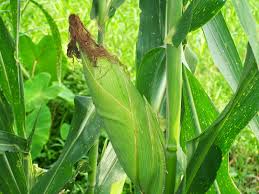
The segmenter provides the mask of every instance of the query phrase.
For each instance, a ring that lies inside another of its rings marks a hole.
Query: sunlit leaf
[[[218,67],[222,74],[229,84],[233,91],[236,91],[241,75],[242,69],[242,63],[235,46],[234,42],[228,29],[224,19],[221,13],[220,13],[211,20],[211,21],[206,24],[203,28],[204,33],[215,64]],[[254,132],[258,140],[259,138],[259,116],[257,115],[250,121],[249,126]]]
[[[223,156],[227,154],[236,136],[248,123],[257,112],[259,108],[259,104],[257,100],[259,97],[259,73],[257,69],[256,64],[250,48],[248,51],[245,68],[242,76],[240,84],[236,93],[224,110],[214,122],[200,138],[197,148],[187,168],[187,174],[178,192],[182,192],[185,187],[186,192],[205,192],[210,186],[216,177],[216,173],[220,166]]]
[[[246,0],[232,0],[232,2],[233,4],[239,19],[242,26],[244,30],[248,37],[252,50],[254,54],[258,69],[259,69],[259,45],[258,28],[258,24],[254,18],[252,14],[249,6],[249,2]]]
[[[188,33],[189,32],[197,29],[209,21],[212,17],[216,15],[221,8],[222,8],[226,1],[227,0],[193,0],[183,14],[175,29],[172,29],[171,32],[173,44],[177,46],[184,40]]]

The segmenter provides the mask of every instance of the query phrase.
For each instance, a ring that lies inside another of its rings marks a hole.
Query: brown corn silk
[[[96,66],[96,65],[98,58],[105,58],[111,62],[121,64],[117,58],[117,57],[110,54],[108,52],[103,46],[97,44],[92,37],[89,31],[86,29],[78,16],[72,13],[69,17],[69,25],[70,41],[68,45],[67,52],[67,56],[71,58],[76,57],[76,58],[80,58],[80,53],[79,49],[83,52],[83,53],[87,55],[88,58],[93,65]],[[77,43],[79,46],[78,50]]]

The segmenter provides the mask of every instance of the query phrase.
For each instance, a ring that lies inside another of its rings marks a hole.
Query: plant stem
[[[89,152],[89,164],[91,168],[91,170],[88,174],[88,187],[87,194],[94,194],[96,182],[97,167],[98,151],[99,140],[97,137],[97,139],[95,142],[95,143]],[[103,45],[104,37],[105,22],[106,8],[106,0],[98,0],[98,44]]]
[[[180,140],[180,121],[181,107],[182,85],[182,71],[181,54],[182,50],[180,45],[176,47],[169,43],[167,43],[166,48],[166,59],[167,81],[167,118],[168,122],[167,137],[166,141],[167,145],[166,150],[166,166],[167,170],[165,188],[165,194],[174,194],[176,184],[177,150],[180,145],[179,138]],[[167,26],[167,33],[176,26],[177,22],[181,16],[182,12],[182,0],[168,0],[167,5],[167,12],[166,16]]]

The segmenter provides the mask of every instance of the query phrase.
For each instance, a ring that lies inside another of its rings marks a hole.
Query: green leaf
[[[201,137],[196,150],[188,165],[185,178],[178,192],[182,192],[182,189],[186,189],[185,192],[195,192],[202,193],[208,190],[213,181],[216,177],[216,173],[221,163],[222,159],[228,152],[230,147],[238,133],[243,129],[257,112],[259,108],[259,104],[257,100],[259,97],[259,75],[254,58],[250,49],[248,49],[248,52],[244,70],[240,84],[236,93],[224,110],[214,122]],[[184,184],[184,183],[186,180],[186,188]]]
[[[23,85],[19,69],[17,68],[18,62],[16,65],[16,61],[14,55],[15,50],[14,43],[1,17],[0,18],[0,87],[3,91],[3,92],[6,97],[8,102],[11,104],[13,111],[18,134],[24,137],[25,125],[24,123],[25,119],[24,100],[23,91]]]
[[[60,93],[59,91],[58,97],[59,97],[65,100],[71,105],[73,106],[74,105],[74,101],[75,95],[71,90],[64,85],[62,84],[56,83],[58,82],[53,82],[52,85],[52,87],[55,87],[60,88]]]
[[[98,166],[97,177],[96,189],[95,192],[99,194],[121,194],[122,192],[123,186],[127,176],[119,163],[118,159],[115,152],[114,151],[111,144],[108,144],[108,145],[102,158]]]
[[[53,99],[57,97],[61,91],[61,88],[57,85],[49,86],[51,77],[48,73],[40,73],[32,79],[27,80],[25,83],[25,90],[26,108],[26,112],[29,112],[36,108],[38,108],[43,104],[47,103],[50,99]]]
[[[184,73],[183,92],[183,108],[184,112],[182,116],[181,144],[184,149],[186,145],[186,142],[188,146],[189,141],[194,138],[198,135],[208,127],[209,127],[216,118],[218,114],[217,110],[201,85],[197,80],[186,68]],[[227,190],[236,193],[237,191],[236,187],[233,182],[228,172],[228,156],[226,156],[222,163],[220,168],[217,173],[217,177],[216,180],[219,186],[219,190],[223,193],[232,193],[230,192],[222,192]],[[209,191],[214,193],[214,185],[212,185]],[[190,159],[192,152],[188,153],[188,159]],[[194,151],[196,146],[194,145]]]
[[[242,63],[240,58],[233,40],[224,19],[221,12],[216,16],[209,22],[203,27],[204,34],[205,36],[215,64],[223,75],[231,87],[233,91],[236,91],[241,76],[242,70]]]
[[[139,6],[141,10],[139,30],[138,39],[136,50],[136,70],[138,74],[138,69],[143,59],[144,55],[152,49],[158,47],[162,46],[163,44],[165,32],[165,15],[166,1],[164,0],[159,1],[157,0],[143,0],[139,1]]]
[[[58,29],[57,25],[54,20],[48,12],[44,9],[42,5],[33,0],[29,0],[38,7],[42,12],[46,18],[48,23],[49,24],[53,39],[53,40],[55,44],[55,48],[57,53],[56,54],[56,66],[57,78],[59,82],[60,83],[61,83],[62,75],[62,46],[60,34]]]
[[[13,127],[14,120],[13,115],[12,109],[10,105],[7,101],[7,100],[3,94],[3,93],[0,89],[0,129],[5,131],[13,133],[14,132]]]
[[[116,182],[112,184],[112,185],[111,189],[110,194],[121,194],[122,192],[125,181],[126,180],[120,180]]]
[[[233,91],[236,91],[241,75],[242,69],[242,63],[235,46],[234,42],[228,29],[224,19],[221,13],[220,13],[211,20],[211,21],[206,24],[203,28],[204,33],[215,64],[218,68],[231,87]],[[259,138],[259,117],[257,114],[249,124],[249,126],[254,132],[258,140]]]
[[[185,49],[184,50],[184,57],[187,64],[184,63],[184,60],[183,62],[185,66],[189,67],[192,73],[194,73],[196,69],[196,66],[198,62],[198,58],[197,56],[192,50],[189,46],[190,45],[186,45]]]
[[[28,115],[27,115],[26,119],[26,123],[27,135],[28,137],[33,129],[35,120],[37,118],[37,122],[35,128],[34,134],[33,134],[31,150],[32,159],[35,159],[40,153],[43,147],[47,142],[49,138],[50,133],[51,121],[51,114],[48,107],[45,105],[40,108],[40,112],[39,111],[39,109],[36,109]],[[38,113],[39,112],[39,116]],[[37,116],[38,115],[38,119]]]
[[[70,132],[67,138],[66,143],[63,150],[61,155],[58,160],[53,166],[53,167],[46,172],[43,176],[39,177],[38,181],[31,190],[32,194],[36,194],[41,193],[50,194],[58,193],[64,186],[68,182],[72,175],[73,165],[86,154],[93,145],[94,141],[98,137],[100,125],[100,120],[96,116],[94,107],[90,98],[77,96],[75,99],[75,113],[72,121],[71,128]]]
[[[162,136],[157,119],[152,111],[150,106],[141,96],[133,85],[122,71],[117,63],[113,63],[106,59],[98,58],[97,68],[92,66],[94,65],[89,62],[85,55],[82,53],[85,78],[98,113],[104,122],[105,128],[120,162],[126,173],[139,189],[146,193],[161,193],[164,185],[164,175],[165,171],[164,164],[165,159],[163,147]]]
[[[48,72],[51,76],[52,80],[58,80],[57,75],[57,71],[56,64],[58,63],[57,58],[57,51],[53,37],[48,35],[42,37],[42,39],[36,44],[32,42],[31,38],[23,34],[20,38],[20,47],[19,45],[20,58],[23,65],[26,68],[31,72],[32,76],[38,73],[44,72]],[[65,71],[65,68],[61,69]],[[62,61],[64,65],[65,61],[64,62]]]
[[[66,140],[69,133],[69,131],[71,127],[69,124],[65,123],[63,123],[60,129],[60,134],[62,139],[65,140]]]
[[[246,0],[232,0],[232,2],[241,24],[244,30],[248,37],[249,42],[251,46],[252,50],[254,54],[258,69],[259,69],[259,44],[258,29],[258,25],[254,18],[252,14],[249,6],[249,2]]]
[[[174,45],[177,46],[184,40],[188,33],[189,32],[197,29],[202,26],[218,13],[218,11],[222,8],[226,1],[224,0],[193,0],[183,14],[176,27],[176,28],[171,30],[171,35],[173,36],[172,40]]]
[[[25,139],[8,132],[0,130],[0,152],[7,152],[5,151],[12,152],[22,152],[26,153],[28,152],[27,147],[27,140]]]
[[[240,193],[230,176],[229,173],[228,155],[226,155],[223,159],[220,167],[217,173],[217,179],[216,181],[217,187],[216,189],[215,182],[211,187],[207,193],[208,194],[216,194],[220,193],[224,194],[225,193],[236,194],[240,194]]]
[[[146,98],[150,103],[154,109],[154,110],[159,111],[161,106],[162,100],[164,98],[165,94],[166,79],[165,64],[165,49],[161,47],[157,48],[155,48],[150,51],[146,54],[145,54],[141,63],[138,70],[136,77],[136,86],[140,93],[146,97]]]
[[[24,173],[23,166],[23,161],[20,155],[19,155],[15,153],[11,153],[5,152],[7,153],[0,153],[0,164],[1,168],[0,179],[0,192],[11,194],[20,194],[27,193],[28,191],[26,181],[27,180]]]
[[[110,18],[114,16],[117,9],[123,4],[125,0],[112,0],[110,6],[108,15]]]
[[[23,162],[21,154],[16,153],[4,152],[0,154],[0,164],[1,168],[0,179],[0,192],[13,194],[22,193],[27,193],[27,188],[26,181],[23,169]],[[10,148],[17,149],[12,151],[17,151],[20,149],[25,151],[27,147],[27,140],[26,142],[26,146],[23,138],[15,136],[13,132],[13,126],[14,122],[13,117],[12,108],[3,94],[0,89],[0,126],[2,130],[0,136],[3,142],[4,139],[7,144],[11,139],[12,147],[8,146],[10,152]],[[1,147],[2,151],[7,148],[2,146]],[[19,145],[16,144],[20,141]]]
[[[12,21],[13,37],[16,37],[17,33],[17,15],[18,1],[16,0],[10,0],[10,6]]]

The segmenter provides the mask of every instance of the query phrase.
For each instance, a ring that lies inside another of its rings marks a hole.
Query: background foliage
[[[135,66],[134,62],[135,48],[138,32],[139,15],[138,2],[135,0],[128,0],[118,9],[115,15],[108,23],[105,38],[105,45],[109,50],[120,58],[123,64],[127,64],[132,77],[135,77]],[[245,193],[256,193],[259,176],[259,170],[258,143],[253,133],[249,130],[245,129],[239,135],[234,144],[230,153],[230,172],[240,190]],[[189,39],[193,50],[199,59],[195,74],[200,81],[218,109],[221,111],[229,100],[232,94],[231,90],[227,83],[214,65],[201,29],[190,33]],[[22,59],[31,60],[25,64],[33,65],[33,61],[39,56],[41,52],[45,54],[54,47],[52,42],[47,41],[51,32],[48,22],[42,13],[31,3],[22,11],[21,28],[22,35],[21,40],[21,47],[32,53],[30,58],[27,57],[28,52],[21,52]],[[53,94],[49,97],[46,93],[48,97],[46,103],[48,107],[43,107],[44,112],[49,115],[49,109],[53,118],[59,118],[57,122],[52,124],[50,132],[50,138],[41,151],[35,149],[35,161],[41,167],[46,168],[55,161],[59,155],[64,143],[65,135],[59,136],[59,129],[62,124],[61,134],[66,134],[67,127],[62,125],[71,121],[71,103],[63,103],[62,99],[56,99],[57,94]],[[81,16],[84,23],[94,36],[98,35],[95,23],[90,19],[91,1],[83,0],[74,1],[72,0],[62,0],[54,1],[40,0],[38,1],[49,12],[54,19],[60,31],[62,43],[62,48],[65,54],[68,37],[68,24],[67,19],[70,13],[75,13]],[[238,21],[230,1],[228,1],[222,10],[241,58],[243,62],[245,58],[245,52],[247,39]],[[68,87],[75,93],[84,94],[88,93],[83,76],[81,72],[81,67],[76,60],[73,63],[64,61],[62,63],[67,65],[66,74],[64,74],[64,84]],[[257,0],[248,0],[257,22],[259,20],[258,4]],[[5,18],[9,14],[6,5],[6,1],[0,0],[0,13]],[[50,65],[56,63],[51,51],[50,55],[42,56],[42,60]],[[79,175],[75,184],[79,184],[78,189],[84,186],[82,182],[84,175]],[[42,45],[48,43],[47,51],[41,51]],[[26,87],[30,93],[30,84],[26,82],[25,89],[25,97],[26,95]],[[51,79],[56,80],[56,74],[50,71]],[[39,126],[43,131],[48,126]],[[33,103],[29,104],[25,105],[32,107]],[[48,90],[48,86],[42,89]],[[28,117],[28,123],[30,123],[30,117]],[[46,94],[43,91],[41,95]],[[31,41],[28,37],[32,37]],[[33,107],[35,109],[40,107]],[[29,114],[36,114],[32,112]]]

